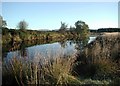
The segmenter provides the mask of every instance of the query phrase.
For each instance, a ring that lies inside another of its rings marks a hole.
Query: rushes
[[[12,80],[7,80],[9,81],[13,80],[11,78],[14,78],[13,81],[14,82],[20,86],[22,85],[22,86],[26,84],[47,84],[52,85],[50,84],[58,85],[63,84],[67,85],[68,84],[70,80],[71,80],[73,79],[68,80],[68,78],[74,78],[69,76],[71,76],[70,72],[71,73],[72,66],[75,59],[75,57],[71,57],[67,56],[69,57],[58,57],[54,59],[53,58],[51,62],[50,59],[45,59],[45,62],[43,63],[34,63],[36,62],[21,60],[23,59],[14,58],[11,60],[10,61],[10,65],[6,64],[6,66],[10,66],[8,68],[10,69],[6,69],[5,66],[3,67],[6,72],[6,73],[4,72],[3,76],[4,78],[5,74],[10,74],[14,75],[10,78]],[[3,82],[3,84],[7,84],[5,83]]]
[[[30,84],[38,85],[39,84],[44,85],[48,84],[47,85],[70,85],[74,83],[74,85],[86,84],[91,83],[89,84],[94,84],[99,83],[97,84],[107,83],[105,84],[114,83],[119,83],[120,77],[119,72],[120,74],[120,66],[119,68],[120,60],[120,54],[118,50],[120,50],[120,36],[104,36],[98,38],[84,49],[84,51],[80,54],[74,54],[71,56],[66,56],[62,57],[63,52],[55,54],[55,56],[50,55],[50,52],[47,53],[48,57],[49,58],[44,58],[43,56],[39,55],[35,56],[34,60],[33,61],[27,60],[20,58],[13,58],[6,64],[7,63],[3,63],[3,85],[15,84],[21,86],[22,84],[22,86]],[[74,76],[72,75],[76,75],[76,77]]]
[[[110,79],[114,80],[116,78],[120,78],[120,65],[119,67],[120,61],[120,45],[119,47],[120,43],[120,36],[118,35],[108,35],[110,36],[106,35],[108,36],[103,36],[97,37],[97,39],[91,43],[86,47],[85,48],[82,54],[80,54],[77,58],[76,64],[74,69],[76,73],[75,75],[79,74],[81,76],[79,77],[87,78],[98,79],[102,80],[103,79]]]

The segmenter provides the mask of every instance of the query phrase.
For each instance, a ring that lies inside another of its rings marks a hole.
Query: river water
[[[12,51],[4,52],[3,53],[3,60],[8,60],[14,57],[17,58],[23,58],[33,60],[38,61],[38,58],[54,58],[59,56],[60,57],[67,55],[67,56],[70,55],[68,56],[72,55],[77,52],[78,49],[83,48],[82,45],[83,47],[83,43],[81,41],[71,40],[66,40],[68,41],[56,42],[44,44],[41,44],[33,45],[29,47],[24,47],[21,49]],[[89,40],[86,42],[89,43],[94,40],[95,40],[96,37],[89,37]],[[25,46],[23,45],[25,44],[21,45],[21,46]]]

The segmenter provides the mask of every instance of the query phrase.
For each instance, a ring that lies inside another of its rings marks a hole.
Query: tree
[[[4,19],[2,22],[2,27],[6,27],[7,25],[7,23]]]
[[[75,27],[70,26],[69,31],[74,31],[75,29]]]
[[[62,22],[61,21],[61,26],[59,30],[60,31],[62,32],[67,30],[67,27],[68,25]]]
[[[84,37],[88,36],[89,32],[89,26],[83,21],[79,21],[75,22],[75,27],[76,25],[75,32],[78,32],[76,33],[80,34],[80,36]]]
[[[4,29],[7,25],[7,23],[4,19],[3,21],[3,18],[0,14],[0,27],[4,27]]]
[[[28,26],[28,23],[24,20],[19,22],[17,27],[21,30],[26,30]]]

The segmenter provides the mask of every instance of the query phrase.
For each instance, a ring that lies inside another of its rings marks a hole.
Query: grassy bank
[[[3,74],[3,82],[4,86],[6,83],[7,85],[14,84],[21,86],[22,85],[29,84],[33,84],[50,85],[61,85],[65,84],[66,85],[71,83],[71,84],[76,82],[79,83],[79,82],[75,77],[70,74],[71,70],[73,66],[72,66],[75,59],[74,56],[70,57],[64,57],[66,58],[60,57],[58,54],[54,59],[46,58],[44,59],[39,56],[37,56],[37,58],[41,58],[42,62],[40,61],[42,63],[36,63],[31,61],[27,61],[24,59],[20,59],[14,58],[10,60],[8,64],[4,65],[3,70],[4,71]]]
[[[74,71],[75,71],[74,74],[75,75],[77,76],[78,75],[85,79],[86,78],[90,78],[94,80],[105,80],[109,79],[113,81],[117,81],[113,84],[119,84],[120,78],[120,50],[119,52],[120,48],[120,33],[117,33],[113,35],[113,33],[112,33],[108,35],[108,33],[106,33],[102,36],[100,36],[96,38],[96,40],[92,42],[85,47],[84,51],[80,52],[79,53],[77,57],[77,60],[75,61],[77,65],[75,66]]]
[[[87,45],[83,51],[79,51],[71,56],[60,57],[61,55],[60,51],[54,58],[50,55],[47,55],[52,58],[44,58],[39,55],[36,57],[34,58],[39,58],[39,63],[34,62],[23,58],[13,58],[9,61],[7,63],[3,63],[3,83],[4,85],[13,84],[20,85],[18,86],[32,84],[55,85],[77,85],[75,86],[82,85],[101,85],[99,84],[106,85],[119,85],[120,79],[120,66],[119,68],[120,62],[120,51],[119,53],[120,47],[120,34],[116,34],[118,35],[106,35],[97,37],[96,40]]]
[[[12,43],[16,43],[17,41],[17,43],[25,41],[41,40],[58,40],[56,41],[62,40],[76,38],[80,38],[79,34],[75,33],[76,32],[67,31],[63,32],[57,31],[44,31],[30,30],[25,30],[13,29],[3,28],[2,31],[2,44],[6,44],[11,42]],[[84,36],[87,37],[87,36],[88,35]],[[83,38],[85,37],[80,37]]]
[[[2,84],[5,85],[19,85],[17,86],[26,85],[38,85],[36,84],[43,85],[48,85],[59,86],[59,85],[63,86],[74,85],[76,86],[81,85],[85,85],[98,84],[107,85],[111,83],[111,80],[100,80],[94,79],[94,80],[89,78],[87,79],[83,79],[79,76],[73,76],[72,73],[73,69],[75,65],[76,55],[74,54],[73,56],[69,57],[64,57],[56,56],[56,58],[52,59],[49,58],[45,59],[40,59],[45,61],[40,63],[36,63],[31,61],[27,61],[24,59],[22,59],[14,58],[9,61],[9,63],[5,64],[3,64],[3,80]],[[36,57],[38,58],[41,56]]]
[[[18,50],[24,49],[28,47],[42,44],[48,44],[49,43],[50,44],[56,42],[60,42],[62,41],[59,39],[56,39],[52,40],[34,40],[26,41],[15,43],[14,44],[10,42],[11,43],[2,44],[2,51],[3,53],[6,52]],[[61,40],[63,41],[68,40],[66,39]]]

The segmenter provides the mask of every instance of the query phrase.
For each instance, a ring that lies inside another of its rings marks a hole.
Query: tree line
[[[75,22],[75,27],[70,26],[70,28],[68,28],[68,24],[64,23],[66,22],[61,22],[61,25],[58,31],[61,32],[69,31],[73,31],[79,33],[83,34],[81,33],[86,32],[90,31],[89,30],[89,27],[88,26],[84,21],[78,20],[79,21]],[[17,26],[17,28],[19,28],[21,30],[27,30],[28,24],[25,20],[23,20],[19,22]],[[3,21],[3,17],[1,15],[0,18],[1,24],[0,24],[2,28],[7,28],[6,25],[7,27],[7,23],[4,19]]]
[[[28,40],[32,39],[30,40],[37,39],[45,39],[49,40],[47,39],[63,38],[61,37],[66,38],[87,38],[89,34],[89,27],[85,22],[80,20],[76,21],[74,25],[76,26],[74,27],[70,26],[70,28],[68,28],[68,24],[64,23],[66,22],[61,22],[61,25],[59,29],[57,30],[48,31],[32,30],[28,29],[28,23],[24,20],[23,20],[19,22],[18,21],[17,28],[19,29],[11,29],[7,28],[7,22],[4,20],[3,19],[1,15],[0,21],[2,21],[1,23],[2,31],[3,39],[7,40],[5,41],[11,40],[9,41],[14,40],[20,40],[18,41],[24,40]]]
[[[90,30],[90,32],[98,33],[103,32],[120,32],[120,28],[100,28],[97,30]]]

